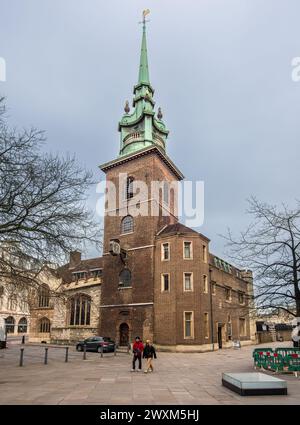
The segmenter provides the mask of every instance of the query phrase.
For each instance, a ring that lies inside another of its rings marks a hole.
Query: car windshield
[[[112,339],[108,337],[103,337],[103,340],[106,342],[112,342]]]

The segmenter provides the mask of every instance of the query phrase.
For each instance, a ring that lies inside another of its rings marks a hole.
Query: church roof
[[[103,257],[98,257],[96,258],[88,259],[79,261],[75,266],[70,269],[70,263],[68,263],[61,267],[57,270],[58,274],[62,279],[64,284],[72,281],[73,279],[73,273],[80,272],[85,272],[97,269],[102,269],[103,267]]]
[[[198,232],[178,222],[174,224],[168,225],[159,232],[159,236],[171,235],[178,234],[191,234],[200,236],[205,239],[209,241],[209,239],[205,236]]]

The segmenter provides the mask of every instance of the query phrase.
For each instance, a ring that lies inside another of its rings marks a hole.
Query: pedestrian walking
[[[152,372],[154,371],[153,364],[152,365],[153,358],[157,359],[156,352],[156,351],[154,347],[151,343],[150,340],[147,340],[144,349],[143,354],[143,358],[145,358],[147,362],[146,367],[146,368],[144,371],[145,373]]]
[[[138,359],[138,371],[141,371],[142,367],[142,358],[144,347],[144,346],[139,336],[137,336],[133,345],[133,355],[134,353],[132,364],[132,370],[130,371],[134,372],[136,370],[135,367],[136,362]]]

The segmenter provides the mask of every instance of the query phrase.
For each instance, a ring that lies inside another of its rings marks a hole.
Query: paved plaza
[[[252,350],[254,346],[243,347],[241,350],[227,349],[215,352],[187,354],[179,353],[158,353],[158,358],[154,363],[156,372],[148,374],[130,372],[131,356],[125,353],[107,354],[102,358],[96,353],[87,353],[87,360],[82,360],[82,353],[77,353],[74,347],[70,348],[69,362],[65,363],[65,348],[49,348],[49,360],[47,365],[43,364],[44,347],[25,345],[24,366],[19,368],[20,344],[9,344],[9,349],[0,351],[0,404],[93,404],[97,405],[110,404],[144,404],[149,405],[168,404],[172,405],[193,404],[300,404],[300,378],[296,378],[292,375],[278,375],[288,381],[288,396],[254,396],[242,397],[221,386],[221,372],[253,372]],[[289,343],[275,343],[267,346],[289,346]]]

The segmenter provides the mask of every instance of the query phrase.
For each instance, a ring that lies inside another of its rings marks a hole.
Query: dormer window
[[[74,280],[76,281],[81,280],[86,278],[86,272],[74,272],[73,275]]]
[[[91,270],[90,273],[91,278],[97,279],[96,278],[102,277],[102,269],[94,269],[96,270]]]

